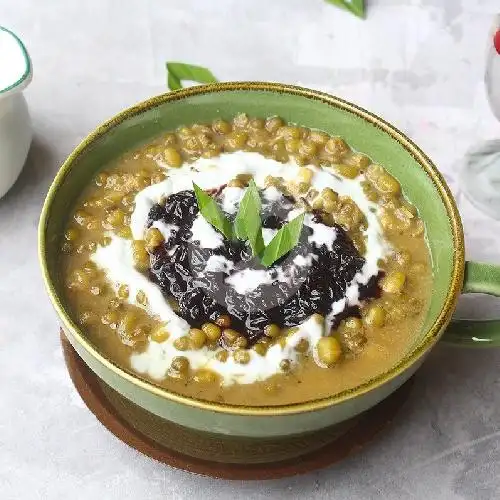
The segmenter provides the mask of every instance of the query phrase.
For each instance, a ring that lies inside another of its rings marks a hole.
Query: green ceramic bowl
[[[454,200],[440,173],[425,154],[401,132],[371,113],[350,103],[323,93],[292,86],[255,82],[217,84],[181,90],[158,96],[127,109],[99,127],[80,144],[62,166],[49,191],[41,216],[39,232],[39,251],[42,270],[47,290],[69,340],[84,361],[108,385],[139,406],[167,420],[199,431],[255,438],[276,438],[316,431],[348,419],[368,409],[388,396],[414,373],[448,326],[461,291],[500,294],[500,269],[490,265],[465,262],[462,225]],[[407,197],[418,209],[425,222],[435,278],[432,301],[422,329],[414,332],[414,341],[403,358],[387,371],[359,386],[328,398],[277,407],[245,407],[210,403],[172,393],[115,364],[98,351],[73,320],[65,303],[58,262],[61,235],[73,202],[100,167],[129,149],[164,131],[195,122],[208,122],[219,117],[230,119],[239,111],[255,116],[279,115],[288,121],[343,136],[352,147],[367,153],[391,172],[400,182]],[[500,344],[500,321],[474,322],[456,322],[447,335],[451,341],[472,345]]]

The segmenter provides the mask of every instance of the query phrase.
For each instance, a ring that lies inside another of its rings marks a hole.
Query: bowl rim
[[[85,351],[112,372],[137,387],[168,401],[204,410],[233,415],[273,416],[294,414],[318,410],[342,403],[380,387],[399,376],[426,354],[442,335],[445,327],[450,321],[463,285],[465,261],[464,237],[461,219],[453,196],[443,177],[428,156],[410,139],[395,127],[373,113],[348,101],[323,92],[287,84],[251,81],[208,84],[197,86],[157,95],[125,109],[97,127],[77,146],[64,162],[54,178],[44,202],[39,222],[38,239],[38,252],[44,283],[50,299],[66,330]],[[122,122],[162,104],[205,94],[235,91],[283,93],[314,100],[356,115],[385,132],[408,152],[428,175],[438,191],[450,221],[454,249],[451,282],[441,311],[418,345],[388,370],[355,387],[327,397],[297,403],[271,406],[243,406],[212,402],[182,395],[168,390],[116,364],[101,353],[84,335],[65,310],[49,275],[46,254],[46,229],[53,201],[61,184],[77,159],[96,141]]]

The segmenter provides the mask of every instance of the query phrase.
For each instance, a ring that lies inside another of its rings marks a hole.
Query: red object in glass
[[[493,40],[493,42],[494,46],[498,54],[500,55],[500,28],[499,31],[498,29],[494,35]]]

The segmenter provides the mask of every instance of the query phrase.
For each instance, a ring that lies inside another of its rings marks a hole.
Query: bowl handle
[[[452,320],[441,340],[446,342],[464,346],[485,347],[500,347],[500,320],[478,320],[459,319]],[[473,262],[466,262],[463,293],[483,293],[495,296],[500,297],[500,267],[492,264]]]

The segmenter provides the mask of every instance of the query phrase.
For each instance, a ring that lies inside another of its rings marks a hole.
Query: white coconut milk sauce
[[[130,355],[132,369],[156,379],[164,379],[173,358],[180,355],[185,356],[193,369],[207,368],[217,372],[226,386],[235,383],[246,384],[265,379],[279,372],[280,361],[287,359],[294,363],[299,359],[294,347],[303,339],[308,340],[311,352],[318,364],[315,346],[326,328],[312,317],[300,325],[294,333],[287,337],[285,348],[278,343],[270,347],[264,357],[249,349],[250,362],[244,365],[236,363],[230,356],[225,363],[215,359],[216,351],[205,347],[199,350],[177,351],[173,345],[174,340],[188,333],[190,325],[174,312],[159,287],[133,267],[131,241],[110,234],[111,242],[108,246],[98,248],[91,258],[105,272],[108,279],[117,287],[121,284],[129,285],[129,303],[145,308],[135,301],[136,292],[142,290],[148,298],[147,311],[165,324],[171,336],[162,343],[150,341],[143,352]],[[264,188],[266,176],[281,177],[286,181],[295,180],[301,168],[293,161],[284,164],[252,152],[233,152],[209,159],[202,158],[174,170],[169,168],[169,177],[160,183],[147,187],[136,195],[130,226],[134,239],[143,239],[149,210],[163,198],[179,191],[192,189],[193,182],[205,189],[212,189],[227,183],[238,174],[251,174],[258,187]],[[345,298],[333,303],[325,322],[328,330],[335,316],[345,309],[345,305],[359,305],[359,284],[365,284],[379,271],[378,262],[391,250],[384,238],[378,219],[378,206],[366,198],[361,186],[362,176],[352,180],[337,177],[326,169],[308,166],[314,172],[310,186],[319,192],[327,186],[341,195],[349,196],[364,214],[367,220],[365,265],[348,286]],[[245,269],[233,273],[225,282],[241,293],[245,293],[270,280],[269,271]],[[193,240],[199,241],[202,247],[215,248],[222,244],[222,236],[199,215],[192,226]],[[318,245],[324,244],[331,249],[336,236],[336,230],[314,222],[307,213],[304,223],[314,229],[309,241]],[[227,187],[223,192],[222,207],[227,213],[235,213],[245,189]],[[220,256],[212,256],[207,260],[206,269],[232,271],[233,263]],[[263,196],[269,201],[278,200],[282,195],[275,187],[265,189]],[[154,225],[166,237],[177,227],[156,221]],[[296,267],[311,266],[312,258],[297,256],[293,262]],[[274,230],[264,230],[263,237],[267,244],[274,235]],[[274,269],[280,280],[289,279],[277,265]],[[290,212],[287,218],[292,219],[301,213],[301,208]]]
[[[23,76],[27,70],[25,56],[23,49],[18,40],[8,31],[0,29],[0,91],[8,88],[17,83]]]

